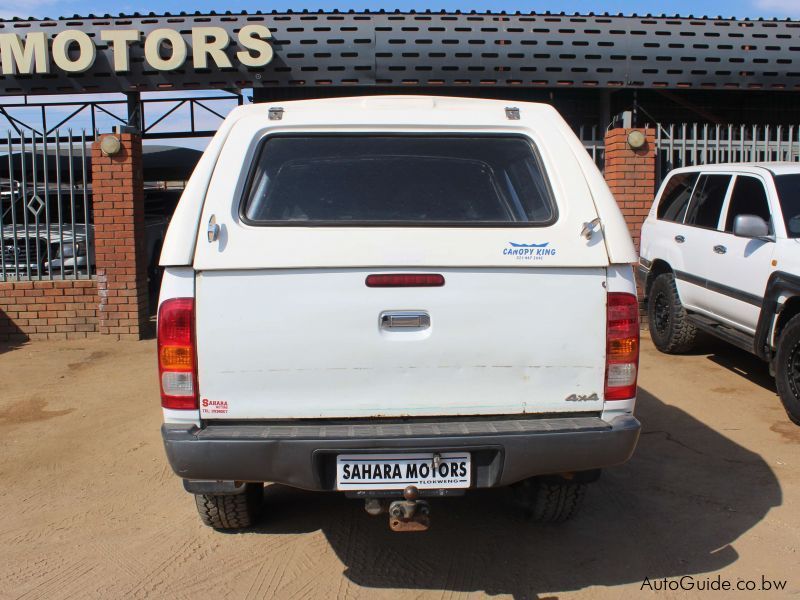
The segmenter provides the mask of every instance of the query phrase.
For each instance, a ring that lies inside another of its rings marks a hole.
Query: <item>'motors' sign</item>
[[[233,41],[225,28],[211,26],[191,28],[190,45],[178,30],[163,28],[155,29],[146,34],[136,29],[115,29],[99,30],[99,40],[107,43],[113,56],[113,70],[119,74],[130,71],[130,49],[133,44],[144,44],[144,61],[153,69],[159,71],[172,71],[183,67],[190,53],[194,69],[234,69],[231,54],[239,64],[248,67],[263,67],[273,59],[273,51],[270,44],[271,32],[266,26],[251,24],[242,27],[237,33],[235,42],[240,49],[234,53],[225,52]],[[23,37],[14,33],[0,34],[0,59],[2,63],[2,75],[18,75],[49,74],[54,66],[66,73],[81,73],[93,68],[97,55],[97,49],[92,38],[82,30],[68,29],[57,34],[49,45],[46,32],[30,32]]]

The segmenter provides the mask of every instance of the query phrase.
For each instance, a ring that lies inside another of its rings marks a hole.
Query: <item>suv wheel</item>
[[[195,500],[198,512],[203,523],[216,529],[238,529],[250,527],[255,524],[263,499],[263,483],[246,483],[244,493],[232,495],[221,495],[195,494]]]
[[[676,354],[687,352],[693,347],[696,335],[696,329],[688,320],[687,314],[680,301],[673,274],[669,273],[664,273],[657,276],[649,290],[647,310],[649,330],[655,346],[662,352]]]
[[[786,411],[791,421],[800,426],[800,315],[795,315],[787,324],[782,331],[777,343],[777,352],[775,358],[775,376],[777,390]]]
[[[530,514],[534,521],[542,523],[558,523],[566,521],[576,514],[582,503],[588,485],[580,481],[564,479],[557,476],[537,477],[525,480],[514,486],[515,497]]]

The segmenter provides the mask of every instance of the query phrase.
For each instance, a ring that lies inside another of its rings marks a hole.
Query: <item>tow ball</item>
[[[397,500],[390,503],[389,510],[389,525],[392,531],[400,532],[405,531],[425,531],[429,529],[430,525],[430,507],[427,501],[419,499],[419,490],[414,486],[409,486],[404,489],[403,494],[404,500]]]

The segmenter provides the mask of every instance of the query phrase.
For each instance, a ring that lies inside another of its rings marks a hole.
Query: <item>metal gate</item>
[[[573,130],[576,134],[598,168],[602,171],[604,170],[605,152],[605,130],[596,126],[589,126],[581,125]]]
[[[64,135],[58,131],[50,139],[35,132],[19,130],[8,133],[0,142],[0,228],[2,232],[2,251],[0,255],[0,281],[19,280],[87,279],[93,276],[94,261],[91,189],[90,142],[85,131],[75,135],[71,130]]]
[[[775,126],[702,124],[692,124],[671,125],[657,124],[655,128],[657,156],[657,183],[661,182],[668,172],[678,167],[708,164],[754,162],[785,161],[800,162],[800,127],[793,125],[779,125]]]

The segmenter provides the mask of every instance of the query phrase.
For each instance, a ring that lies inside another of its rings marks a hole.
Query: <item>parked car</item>
[[[254,105],[235,109],[218,130],[188,184],[169,227],[160,263],[165,268],[158,317],[158,359],[164,422],[162,433],[169,462],[195,500],[203,523],[220,529],[252,525],[261,506],[263,481],[312,490],[335,490],[364,501],[369,514],[388,513],[392,530],[426,530],[430,519],[429,497],[459,495],[470,489],[511,486],[538,521],[561,521],[575,513],[587,485],[605,468],[630,458],[641,428],[634,415],[639,339],[638,309],[632,264],[637,258],[624,220],[600,173],[564,120],[548,105],[454,98],[374,97],[287,102],[279,106]]]
[[[758,164],[726,164],[675,169],[664,181],[642,229],[639,271],[646,297],[650,332],[656,348],[667,353],[688,352],[693,347],[698,330],[706,332],[753,353],[769,363],[781,399],[790,419],[800,425],[800,165],[793,163],[762,163]]]
[[[44,276],[50,273],[59,274],[63,264],[65,273],[74,273],[76,269],[83,274],[87,274],[87,263],[92,269],[94,264],[94,254],[92,245],[87,244],[87,233],[86,226],[82,224],[71,225],[63,224],[61,228],[43,225],[38,228],[34,225],[18,227],[4,226],[2,231],[4,268],[6,275],[25,277],[29,275],[33,277]],[[88,239],[93,236],[94,227],[90,225]],[[48,245],[52,259],[48,261]]]
[[[2,234],[0,277],[58,277],[64,274],[86,274],[94,271],[92,189],[90,180],[85,191],[89,206],[84,210],[84,188],[81,177],[92,173],[91,154],[80,144],[57,145],[49,141],[37,150],[34,144],[2,156],[0,163],[0,230]],[[167,225],[182,190],[166,186],[162,183],[179,184],[188,178],[201,154],[199,150],[181,147],[147,144],[142,148],[142,163],[143,177],[146,182],[144,193],[146,261],[151,297],[155,299],[160,281],[160,271],[157,262]]]
[[[37,224],[35,216],[27,207],[34,195],[33,189],[26,190],[28,202],[23,202],[23,188],[17,181],[0,181],[0,215],[2,219],[2,262],[7,276],[58,277],[63,269],[65,275],[93,273],[94,269],[94,233],[91,185],[87,189],[88,208],[84,208],[83,187],[62,186],[59,200],[58,189],[51,186],[46,195],[40,191],[37,196],[43,199]],[[144,243],[149,277],[156,290],[160,282],[158,258],[169,221],[182,191],[150,185],[144,189],[145,234]]]
[[[19,277],[38,277],[57,272],[64,266],[65,271],[72,272],[77,269],[84,274],[93,265],[94,255],[91,240],[94,228],[91,224],[91,201],[85,209],[82,188],[59,187],[50,186],[45,194],[42,184],[25,187],[18,180],[0,180],[0,219],[2,235],[2,266],[6,276]],[[87,231],[87,213],[90,224]]]

